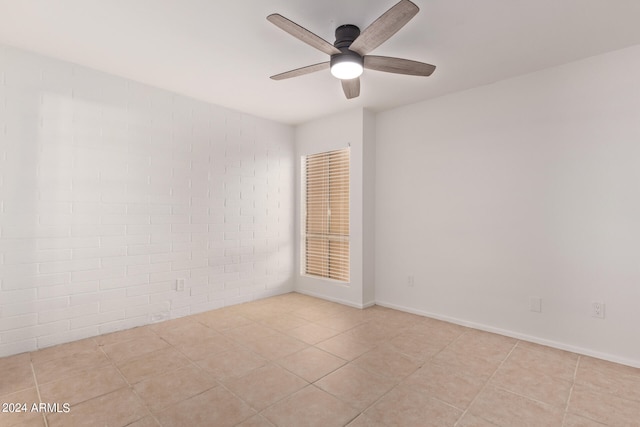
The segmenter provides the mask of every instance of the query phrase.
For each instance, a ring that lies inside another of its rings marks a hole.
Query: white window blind
[[[303,158],[303,186],[305,193],[303,199],[304,218],[302,234],[304,242],[304,266],[303,270],[305,274],[348,282],[350,265],[349,252],[349,196],[350,174],[350,148],[340,150],[310,155]]]

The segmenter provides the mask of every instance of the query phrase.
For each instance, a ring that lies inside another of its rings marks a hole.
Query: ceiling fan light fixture
[[[343,53],[341,54],[333,55],[331,58],[331,74],[335,77],[341,80],[347,80],[359,77],[363,72],[363,59],[358,54]]]

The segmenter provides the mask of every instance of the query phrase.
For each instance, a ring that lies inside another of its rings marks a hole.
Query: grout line
[[[542,405],[557,408],[561,408],[555,405],[532,397],[528,395],[522,394],[518,392],[511,390],[500,385],[494,385],[494,387],[515,395],[540,404]],[[562,377],[558,377],[546,374],[540,374],[550,378],[559,380],[565,382],[571,382],[570,392],[573,390],[574,381],[577,370],[577,360],[576,363],[576,367],[574,370],[572,381]],[[565,408],[567,408],[570,396],[570,394],[569,395],[565,404]],[[519,344],[522,341],[518,341]],[[535,349],[531,351],[536,351]]]
[[[136,396],[145,409],[147,410],[149,415],[156,421],[158,425],[161,425],[159,421],[155,416],[155,415],[146,404],[142,398],[138,394],[133,385],[128,381],[114,361],[112,360],[104,350],[102,345],[98,345],[98,347],[109,361],[110,363],[116,370],[128,387]],[[106,393],[107,394],[111,393],[118,390],[116,390]]]
[[[131,385],[129,383],[115,363],[104,350],[102,345],[97,345],[101,352],[102,352],[109,362],[116,370],[125,382],[127,385]]]
[[[230,389],[220,380],[213,378],[217,385],[187,398],[182,400],[190,399],[207,392],[215,388],[220,387],[228,392],[246,404],[255,411],[255,415],[261,414],[266,409],[286,399],[305,388],[313,384],[305,379],[279,365],[275,360],[271,360],[257,353],[249,346],[245,343],[237,340],[207,325],[196,320],[197,323],[201,324],[209,329],[222,335],[227,339],[233,342],[233,344],[245,349],[247,351],[252,353],[265,360],[265,364],[253,370],[260,369],[267,366],[272,365],[288,372],[304,381],[306,385],[300,389],[267,406],[261,410],[257,410],[254,406]],[[201,367],[193,360],[181,351],[180,347],[172,344],[165,340],[168,344],[182,355],[196,368],[208,373],[208,371]],[[285,334],[260,322],[249,319],[255,324],[268,328],[280,333]],[[304,348],[309,348],[309,344],[299,340],[308,346]],[[160,424],[151,411],[149,411],[156,420]],[[159,333],[158,334],[159,337],[164,340]],[[296,338],[286,335],[291,338]],[[246,419],[240,422],[246,421]]]
[[[573,380],[569,395],[568,397],[563,420],[563,426],[566,421],[566,418],[569,413],[569,406],[574,390],[576,383],[577,374],[580,364],[585,356],[581,355],[578,355],[578,359],[574,371]],[[585,415],[581,414],[576,414],[579,416],[593,421],[604,426],[601,420],[597,420]]]
[[[360,416],[365,414],[367,410],[374,406],[385,397],[400,386],[404,380],[417,371],[423,367],[433,356],[429,358],[424,360],[418,368],[397,382],[391,378],[375,373],[369,371],[363,368],[353,365],[353,367],[361,370],[368,373],[396,382],[391,388],[381,395],[370,404],[361,410],[360,412],[351,422]],[[352,360],[348,361],[343,367],[348,365],[352,363],[359,358],[368,353],[376,349],[381,348],[384,344],[375,344],[374,347],[366,351]],[[340,399],[338,399],[342,402],[348,405],[349,404]],[[453,407],[453,406],[445,402],[441,402],[448,405]],[[409,356],[404,353],[400,352],[398,353]],[[456,337],[452,342],[458,338]]]
[[[478,398],[484,391],[489,385],[489,384],[498,371],[504,364],[509,358],[518,345],[519,341],[516,342],[511,349],[505,358],[501,362],[491,375],[486,381],[483,386],[476,395],[467,406],[467,407],[463,412],[454,425],[454,426],[458,426],[459,424],[464,418]],[[482,417],[477,416],[481,419]]]
[[[433,354],[429,359],[431,362],[437,356],[441,353],[448,349],[450,347],[456,342],[462,338],[462,337],[470,332],[470,329],[468,329],[463,332],[457,336],[446,345],[440,350]]]
[[[39,386],[33,365],[33,361],[32,363],[31,358],[30,356],[30,365],[35,385],[39,403],[43,403],[40,392],[40,386]],[[48,427],[48,421],[45,413],[43,411],[42,415],[44,420],[45,427]]]
[[[576,382],[576,379],[578,370],[581,360],[582,356],[578,355],[575,366],[571,385],[565,406],[562,425],[564,426],[566,423],[567,417],[569,413],[569,406],[573,393]]]

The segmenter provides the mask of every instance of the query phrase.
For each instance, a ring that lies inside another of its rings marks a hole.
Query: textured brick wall
[[[293,131],[290,127],[211,105],[106,74],[10,48],[0,46],[0,356],[21,352],[292,290],[293,265],[294,163]],[[178,278],[186,279],[185,291],[175,290]]]

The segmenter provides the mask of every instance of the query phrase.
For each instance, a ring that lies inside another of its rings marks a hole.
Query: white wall
[[[362,243],[363,249],[363,306],[369,306],[375,304],[375,210],[376,152],[376,116],[373,112],[365,110],[363,114],[363,163],[362,180],[363,204],[362,222],[363,230],[363,239]]]
[[[293,128],[196,101],[84,68],[6,47],[0,47],[0,356],[11,354],[232,304],[293,289],[294,150]],[[186,291],[177,293],[174,280],[186,278]]]
[[[379,114],[377,118],[376,231],[376,297],[377,303],[453,320],[634,365],[640,367],[640,309],[640,123],[640,45],[547,70]],[[606,303],[606,319],[591,318],[591,302]],[[542,297],[542,313],[529,312],[529,297]],[[415,287],[407,286],[408,275],[415,275]]]
[[[297,154],[296,167],[296,192],[300,194],[301,175],[300,158],[305,155],[351,147],[350,162],[350,283],[346,284],[340,282],[316,278],[300,273],[300,254],[301,240],[300,213],[301,205],[297,202],[296,241],[297,245],[296,272],[296,291],[358,307],[364,307],[373,303],[373,283],[364,279],[372,276],[373,266],[365,261],[373,257],[364,251],[365,237],[364,232],[366,227],[373,230],[371,214],[365,212],[365,185],[370,185],[364,181],[365,170],[370,173],[374,158],[370,154],[365,158],[365,150],[371,148],[372,137],[371,135],[374,121],[371,113],[362,109],[356,109],[349,111],[312,121],[296,127],[295,137]]]

